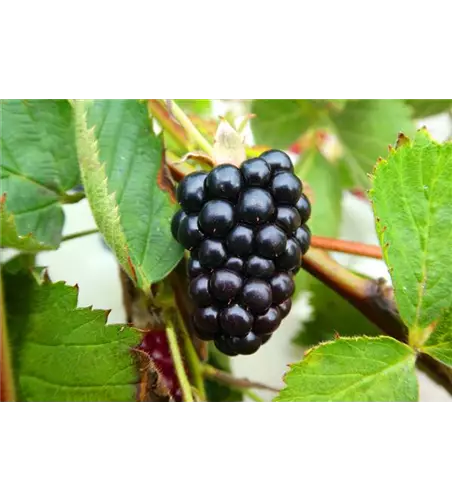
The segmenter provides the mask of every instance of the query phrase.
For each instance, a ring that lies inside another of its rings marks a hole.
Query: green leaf
[[[84,308],[77,309],[78,290],[63,283],[51,283],[46,279],[40,285],[30,273],[9,274],[4,271],[3,279],[7,317],[7,324],[18,397],[19,401],[132,401],[136,399],[137,384],[139,380],[138,369],[130,348],[141,341],[138,332],[129,327],[117,325],[105,326],[106,312]]]
[[[25,244],[29,249],[56,248],[60,245],[64,216],[61,204],[67,201],[67,191],[79,183],[79,172],[74,137],[74,126],[70,104],[65,100],[1,100],[2,126],[0,147],[2,152],[1,171],[2,195],[6,193],[6,208],[14,217],[17,239],[11,231],[11,222],[8,223],[7,236],[8,245],[18,244],[21,249]],[[30,241],[30,233],[35,238],[35,243],[24,243],[19,237],[25,237]],[[39,241],[39,248],[35,246]]]
[[[187,113],[202,116],[207,116],[211,114],[212,108],[212,101],[208,99],[192,99],[182,100],[178,99],[174,101]]]
[[[335,131],[345,150],[344,158],[349,168],[356,185],[365,187],[367,183],[365,173],[370,171],[379,157],[386,154],[388,145],[392,144],[400,131],[410,135],[414,130],[414,124],[411,119],[409,107],[401,100],[353,100],[347,102],[345,108],[341,113],[331,114],[331,118]]]
[[[253,101],[251,110],[256,116],[251,122],[252,131],[257,144],[266,144],[274,148],[285,149],[293,143],[317,121],[319,110],[313,102],[308,100],[297,100],[259,99]]]
[[[451,286],[452,280],[452,235],[451,231],[452,209],[452,143],[439,144],[433,141],[425,130],[420,130],[412,141],[401,136],[397,149],[391,151],[387,159],[377,164],[370,196],[373,202],[377,230],[383,249],[384,257],[391,274],[396,300],[401,317],[410,330],[418,330],[426,327],[441,316],[443,309],[449,308],[452,304]]]
[[[420,118],[435,115],[448,111],[452,110],[452,99],[409,99],[404,101],[412,108],[414,118]]]
[[[452,309],[448,309],[440,320],[436,328],[422,347],[421,350],[436,359],[452,368]]]
[[[147,104],[134,100],[97,100],[76,103],[78,123],[78,146],[85,188],[97,223],[107,242],[113,249],[118,259],[127,272],[144,289],[164,278],[177,264],[183,255],[183,249],[172,237],[170,229],[171,218],[176,208],[166,190],[172,191],[165,176],[162,139],[153,132],[148,117]]]
[[[5,197],[0,198],[0,243],[1,247],[13,248],[24,251],[32,252],[36,252],[41,250],[52,249],[52,245],[47,245],[40,242],[30,233],[26,235],[19,235],[13,214],[8,212],[5,206]]]
[[[349,401],[353,402],[364,401],[416,401],[418,397],[418,383],[415,373],[415,353],[410,347],[388,337],[369,338],[357,337],[358,338],[341,339],[321,345],[307,352],[303,361],[293,365],[285,378],[286,386],[274,400],[279,402],[302,401]]]

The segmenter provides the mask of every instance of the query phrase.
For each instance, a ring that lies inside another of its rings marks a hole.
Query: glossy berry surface
[[[229,302],[237,296],[241,289],[243,281],[240,275],[232,271],[225,269],[221,269],[214,271],[210,279],[210,285],[212,297],[216,300],[222,302]]]
[[[190,256],[187,263],[187,271],[188,275],[190,278],[194,278],[203,273],[203,269],[198,259],[197,259],[192,256]]]
[[[223,333],[232,337],[237,336],[241,337],[246,335],[251,329],[253,325],[253,316],[244,308],[236,304],[222,310],[219,317],[221,329]]]
[[[262,257],[258,255],[253,255],[248,258],[246,265],[246,275],[251,277],[260,278],[264,279],[272,277],[275,272],[275,265],[273,260],[267,259]]]
[[[286,273],[282,272],[276,275],[271,279],[270,283],[272,292],[272,296],[275,304],[279,304],[283,302],[287,299],[291,297],[293,293],[295,288],[293,279]]]
[[[231,344],[234,351],[241,354],[252,354],[256,352],[262,344],[262,342],[260,338],[252,332],[250,332],[244,337],[233,337],[231,340]]]
[[[304,224],[309,220],[311,213],[311,205],[305,194],[301,194],[301,195],[295,206],[295,207],[298,211],[300,215],[301,220],[300,224]]]
[[[283,230],[276,225],[270,224],[259,230],[256,235],[256,248],[259,254],[270,259],[274,258],[283,253],[286,247],[287,237]]]
[[[299,213],[297,209],[292,206],[286,205],[281,205],[277,207],[275,223],[284,230],[286,234],[290,236],[293,233],[300,227],[301,223],[301,218]]]
[[[208,306],[210,307],[196,309],[193,319],[195,324],[199,330],[206,333],[213,334],[217,333],[219,330],[218,316],[219,314],[218,308],[214,306]]]
[[[298,201],[302,191],[302,185],[300,180],[293,174],[289,172],[280,172],[273,177],[270,188],[274,198],[277,203],[294,205]]]
[[[204,185],[207,174],[204,172],[195,172],[188,175],[179,183],[176,194],[178,202],[186,213],[195,213],[200,211],[205,201],[205,190]]]
[[[275,331],[279,326],[281,322],[282,318],[280,310],[276,307],[270,307],[264,315],[260,315],[255,317],[254,325],[253,330],[255,334],[260,335],[271,333]]]
[[[213,300],[209,288],[209,276],[205,275],[200,275],[191,281],[190,286],[189,293],[196,305],[204,307],[211,305]]]
[[[304,255],[307,251],[309,248],[311,240],[311,233],[308,227],[304,225],[304,226],[299,227],[294,234],[294,236],[300,246],[301,252]]]
[[[278,150],[270,150],[259,156],[263,159],[272,167],[273,172],[282,171],[286,171],[293,172],[293,165],[291,160],[289,156],[285,152]]]
[[[289,156],[281,151],[271,150],[256,158],[244,161],[240,168],[227,164],[220,165],[208,173],[198,172],[187,177],[178,185],[177,196],[181,209],[174,215],[171,225],[172,235],[191,253],[186,268],[190,279],[189,291],[193,304],[193,328],[199,338],[206,341],[212,340],[220,351],[231,356],[252,354],[267,342],[291,309],[291,297],[294,291],[293,275],[300,269],[302,256],[308,249],[311,236],[306,223],[311,213],[311,205],[302,191],[303,185],[296,176]]]
[[[222,200],[211,200],[204,205],[198,216],[198,223],[201,230],[204,234],[217,238],[226,236],[234,225],[234,211],[233,207],[229,202]]]
[[[258,225],[266,223],[272,219],[275,211],[275,207],[273,199],[269,192],[260,188],[248,188],[240,197],[237,208],[237,216],[240,221],[253,225]]]
[[[171,232],[174,239],[178,241],[178,233],[180,225],[182,221],[186,216],[185,212],[183,210],[179,210],[173,217],[171,223]]]
[[[243,184],[243,178],[239,169],[233,165],[226,164],[224,165],[219,165],[209,173],[205,181],[205,187],[207,195],[209,199],[225,199],[234,202],[238,197],[241,191]]]
[[[252,229],[248,227],[238,224],[232,229],[227,238],[227,249],[230,254],[243,257],[248,255],[252,252],[253,248],[254,234]]]
[[[292,306],[292,302],[291,299],[286,299],[285,301],[280,303],[278,306],[278,308],[281,314],[281,318],[283,319],[288,315],[290,311]]]
[[[244,262],[241,258],[233,256],[228,258],[224,264],[224,268],[235,272],[239,274],[242,274],[244,269]]]
[[[246,307],[253,313],[261,314],[265,313],[272,303],[272,290],[269,284],[263,280],[253,279],[248,279],[242,289],[242,304]]]
[[[271,168],[266,161],[261,158],[254,158],[244,162],[241,167],[241,169],[244,179],[246,185],[250,187],[266,187],[271,179]]]
[[[183,218],[179,226],[178,233],[178,241],[188,250],[196,247],[203,241],[204,237],[198,226],[198,217],[195,215],[190,215]]]
[[[223,243],[219,240],[205,239],[201,244],[199,248],[199,254],[198,252],[199,261],[202,267],[208,269],[214,269],[219,267],[223,264],[226,259],[227,254]]]
[[[290,238],[287,242],[285,250],[275,261],[278,268],[285,271],[289,271],[295,269],[300,263],[302,254],[300,246],[298,242],[295,238]]]

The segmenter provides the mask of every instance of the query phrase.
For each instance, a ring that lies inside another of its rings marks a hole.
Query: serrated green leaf
[[[403,137],[397,149],[391,151],[387,159],[378,163],[376,169],[370,196],[373,202],[377,229],[383,250],[385,260],[390,270],[397,304],[402,318],[410,330],[425,328],[441,316],[443,310],[452,306],[452,248],[451,222],[452,218],[452,143],[439,144],[433,141],[425,130],[420,130],[412,142]]]
[[[32,252],[36,252],[41,250],[52,249],[52,245],[47,245],[40,242],[30,233],[27,235],[19,236],[13,214],[8,212],[6,209],[4,199],[0,199],[0,247],[13,248],[24,251]]]
[[[286,386],[274,400],[280,402],[303,401],[409,401],[416,401],[418,397],[418,383],[415,373],[415,353],[410,347],[388,337],[369,338],[358,337],[347,339],[339,339],[333,342],[323,344],[307,352],[305,358],[300,362],[293,365],[285,378]]]
[[[184,111],[188,113],[192,113],[201,116],[207,116],[211,114],[212,108],[212,101],[208,99],[188,99],[184,100],[180,99],[176,99],[175,101]]]
[[[408,106],[401,100],[352,100],[347,102],[345,108],[341,113],[331,114],[331,120],[339,139],[344,147],[345,153],[344,158],[350,170],[351,175],[356,185],[365,187],[367,183],[365,173],[370,171],[379,157],[386,154],[388,146],[393,144],[399,132],[410,134],[414,131],[414,124],[411,118],[411,112]]]
[[[266,144],[274,148],[287,148],[312,126],[316,123],[319,115],[318,107],[312,101],[306,100],[263,99],[253,100],[251,112],[256,115],[251,122],[252,131],[257,144]]]
[[[74,129],[71,107],[67,100],[1,100],[2,125],[1,134],[1,195],[6,194],[6,209],[14,216],[18,240],[9,235],[9,245],[15,244],[24,245],[20,237],[32,234],[39,243],[47,248],[57,248],[61,240],[61,234],[64,221],[64,216],[61,205],[66,201],[66,191],[79,183],[79,171],[75,146]]]
[[[84,147],[90,149],[90,153],[82,163],[85,188],[99,228],[123,265],[131,277],[136,278],[140,287],[147,289],[150,284],[161,280],[175,267],[182,257],[184,249],[172,239],[170,228],[171,218],[176,208],[167,192],[163,190],[161,180],[163,156],[163,146],[161,137],[155,135],[149,122],[146,104],[135,100],[96,100],[77,104],[84,128],[79,134],[79,151]]]
[[[77,288],[67,286],[63,283],[50,283],[47,279],[39,285],[31,274],[22,272],[11,274],[4,272],[3,277],[8,331],[17,392],[19,401],[135,401],[139,376],[137,366],[130,348],[139,343],[140,337],[137,331],[121,325],[105,325],[106,312],[83,308],[77,309]]]
[[[438,114],[448,111],[452,110],[452,99],[409,99],[404,101],[412,108],[413,112],[413,116],[416,118],[421,118]]]
[[[444,313],[437,326],[426,342],[421,348],[422,351],[443,363],[452,368],[452,309],[449,309]]]

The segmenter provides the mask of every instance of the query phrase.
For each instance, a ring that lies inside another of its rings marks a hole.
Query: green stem
[[[75,192],[77,193],[70,194],[66,193],[62,196],[61,203],[66,204],[72,204],[76,203],[85,198],[85,193],[83,192]]]
[[[81,237],[82,237],[94,234],[99,233],[99,230],[96,228],[94,229],[82,231],[68,235],[64,236],[62,239],[63,243],[64,242]]]
[[[193,377],[193,382],[199,394],[201,400],[205,401],[207,397],[206,394],[200,361],[184,323],[183,319],[178,310],[177,311],[177,317],[181,332],[187,361],[188,362],[190,371]]]
[[[187,377],[184,366],[175,331],[171,323],[167,321],[166,329],[166,333],[172,357],[176,372],[182,392],[185,402],[194,402],[190,383]]]
[[[249,390],[246,390],[242,392],[251,399],[256,402],[266,402],[261,398],[253,391]]]
[[[213,155],[213,148],[211,145],[199,131],[192,122],[189,118],[183,111],[175,102],[174,100],[170,100],[170,111],[179,122],[187,133],[189,138],[195,143],[204,151],[211,156]]]
[[[16,401],[16,392],[15,388],[10,350],[8,339],[6,320],[6,311],[4,303],[3,288],[2,280],[0,275],[0,310],[1,314],[0,333],[0,401],[7,402],[12,402]]]
[[[237,378],[230,374],[207,364],[202,366],[202,370],[204,377],[214,380],[225,385],[239,389],[243,392],[251,388],[261,389],[275,392],[279,392],[279,389],[263,384],[259,382],[253,382],[246,378]]]

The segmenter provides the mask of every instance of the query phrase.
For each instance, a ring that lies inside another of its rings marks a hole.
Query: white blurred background
[[[105,247],[99,234],[89,236],[64,242],[58,250],[39,254],[37,265],[48,266],[50,276],[53,281],[64,281],[71,285],[79,284],[79,306],[92,306],[99,309],[111,309],[108,323],[124,323],[126,319],[117,264],[114,257]],[[303,294],[295,304],[291,313],[284,321],[269,343],[264,346],[254,355],[232,358],[232,367],[235,374],[278,387],[282,387],[282,377],[289,363],[300,360],[303,354],[303,349],[292,344],[291,340],[299,329],[300,322],[306,321],[311,313],[308,294]],[[341,238],[375,244],[378,242],[374,227],[372,212],[369,204],[344,191],[343,202],[343,221],[341,231]],[[96,227],[87,201],[83,200],[77,204],[64,206],[66,218],[64,233],[66,235]],[[382,277],[389,279],[387,269],[382,261],[339,254],[334,254],[339,262],[375,278]],[[420,401],[452,401],[452,397],[441,387],[420,372]],[[426,125],[433,137],[439,140],[444,140],[450,135],[452,124],[449,116],[446,114],[423,120],[419,125]],[[224,102],[216,102],[215,115],[223,115],[226,110]],[[264,391],[257,391],[265,400],[270,400],[274,394]],[[2,260],[8,258],[8,253],[3,251]]]

